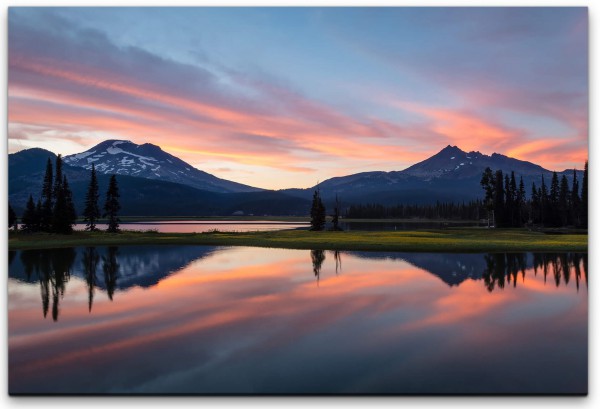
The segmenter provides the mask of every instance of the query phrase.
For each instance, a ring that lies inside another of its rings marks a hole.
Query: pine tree
[[[320,231],[324,229],[325,223],[325,214],[326,216],[325,208],[322,202],[319,189],[317,188],[314,193],[313,198],[311,209],[311,231]]]
[[[570,222],[569,217],[570,212],[569,209],[569,203],[570,193],[567,179],[565,175],[562,175],[560,184],[558,205],[559,215],[559,219],[562,226],[566,226]]]
[[[36,214],[36,210],[34,202],[32,196],[30,195],[24,212],[21,219],[22,225],[22,230],[28,232],[34,232],[38,230],[38,224]]]
[[[579,193],[579,186],[577,178],[577,172],[574,168],[573,175],[573,179],[571,191],[570,206],[571,210],[570,213],[572,222],[576,226],[580,226],[580,209],[581,203]]]
[[[63,185],[62,187],[64,192],[66,205],[66,220],[70,226],[72,231],[72,225],[76,222],[77,216],[73,200],[72,193],[70,189],[66,175],[63,175]]]
[[[97,231],[96,223],[100,216],[100,212],[98,203],[99,197],[99,191],[95,168],[95,167],[92,163],[92,167],[90,181],[86,195],[85,202],[85,207],[83,215],[86,223],[86,230],[93,231]]]
[[[42,230],[41,228],[42,218],[44,211],[43,205],[42,204],[41,199],[38,199],[35,209],[35,224],[37,228],[37,230]]]
[[[66,176],[62,178],[61,183],[57,183],[54,185],[59,187],[56,191],[56,199],[54,205],[54,214],[52,226],[52,231],[61,234],[69,234],[73,232],[73,224],[75,221],[75,209],[73,205],[73,200],[72,195]]]
[[[495,185],[492,170],[487,166],[482,175],[480,183],[485,192],[485,197],[484,201],[487,212],[487,222],[489,228],[494,222],[494,199],[495,195],[494,190]],[[491,219],[492,223],[489,223]]]
[[[588,229],[588,161],[585,161],[584,172],[582,181],[581,204],[580,209],[581,207],[581,214],[580,218],[582,227]]]
[[[535,224],[536,223],[541,223],[540,206],[541,208],[540,198],[538,190],[534,182],[532,183],[531,194],[530,217],[531,222]]]
[[[494,203],[495,227],[503,227],[506,225],[505,208],[505,198],[504,179],[503,174],[501,170],[498,170],[495,172]]]
[[[522,176],[520,178],[519,187],[517,193],[517,208],[518,222],[518,226],[522,226],[525,221],[525,216],[526,196],[525,187]]]
[[[335,204],[334,208],[334,212],[332,216],[332,218],[333,230],[336,231],[341,230],[341,229],[338,224],[339,224],[340,210],[340,205],[339,200],[337,194],[336,195]]]
[[[119,198],[120,197],[117,183],[116,176],[112,175],[109,182],[109,186],[106,195],[106,201],[104,207],[104,217],[108,217],[108,226],[107,231],[113,233],[119,232],[119,224],[120,220],[117,215],[120,209]]]
[[[54,197],[58,196],[59,192],[62,188],[63,179],[62,168],[62,158],[61,154],[59,154],[56,159],[55,170],[55,174],[53,192]]]
[[[8,227],[9,229],[14,228],[12,229],[17,230],[17,215],[12,207],[9,202],[8,209]]]
[[[549,201],[550,203],[550,223],[552,226],[556,226],[560,225],[560,218],[559,207],[560,209],[559,198],[560,189],[559,184],[557,172],[553,172],[552,180],[551,181]]]
[[[53,169],[51,160],[48,158],[43,182],[41,199],[42,203],[42,211],[40,214],[40,230],[48,232],[52,229],[53,209],[54,205],[53,196]]]
[[[550,207],[547,189],[543,174],[542,179],[541,186],[539,190],[538,195],[540,199],[540,221],[542,225],[547,225],[549,218],[549,212],[550,214],[549,207]]]

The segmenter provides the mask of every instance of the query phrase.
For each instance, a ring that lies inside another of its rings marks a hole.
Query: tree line
[[[522,176],[517,184],[514,172],[505,175],[501,170],[492,171],[489,167],[484,170],[480,183],[484,191],[484,203],[487,213],[488,225],[498,227],[519,227],[537,225],[547,227],[563,227],[570,226],[582,228],[586,228],[588,223],[588,164],[586,160],[580,189],[576,171],[574,169],[571,185],[564,174],[559,181],[558,174],[554,171],[548,188],[543,174],[539,188],[532,182],[530,198],[527,198]]]
[[[357,204],[349,206],[345,213],[345,217],[357,219],[381,219],[385,218],[396,219],[409,219],[413,218],[428,219],[467,220],[479,220],[481,216],[486,214],[484,205],[479,199],[465,203],[443,202],[436,202],[435,204],[417,205],[418,204],[410,205],[400,204],[393,206],[385,206],[381,204]]]
[[[36,204],[31,193],[21,219],[21,230],[28,233],[39,232],[44,232],[62,234],[69,234],[73,232],[73,226],[77,220],[77,216],[73,200],[73,196],[66,176],[62,172],[63,163],[60,153],[56,159],[54,169],[50,157],[48,159],[42,185],[42,190]],[[119,198],[120,196],[116,176],[112,175],[110,179],[102,214],[99,205],[99,188],[94,164],[92,164],[90,179],[85,199],[83,215],[87,231],[98,231],[97,224],[101,216],[107,218],[107,232],[119,233],[119,221],[118,212],[120,208]],[[18,218],[9,202],[9,228],[17,229]]]

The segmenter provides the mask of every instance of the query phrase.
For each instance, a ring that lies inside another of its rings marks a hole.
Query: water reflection
[[[83,248],[44,252],[17,252],[12,259],[8,289],[9,323],[9,392],[14,393],[363,393],[585,393],[587,389],[587,255],[575,253],[543,254],[429,254],[345,252],[188,246]],[[57,320],[40,318],[40,290],[42,310]]]
[[[318,283],[320,276],[322,265],[325,259],[325,251],[323,250],[311,250],[310,253],[311,259],[312,261],[313,271]]]
[[[123,290],[133,287],[150,287],[171,274],[180,270],[193,261],[207,256],[216,250],[216,248],[195,247],[179,248],[166,246],[158,247],[125,247],[119,256],[119,247],[100,247],[70,248],[46,250],[26,250],[20,252],[20,263],[12,263],[18,252],[9,252],[9,261],[10,277],[29,283],[39,283],[40,287],[43,316],[46,318],[52,298],[52,320],[57,321],[59,317],[60,301],[64,297],[67,284],[73,276],[83,279],[86,283],[88,303],[88,312],[92,312],[96,289],[106,292],[108,299],[112,301],[116,289]],[[102,259],[103,280],[98,280],[98,267]],[[81,262],[75,262],[79,257]]]

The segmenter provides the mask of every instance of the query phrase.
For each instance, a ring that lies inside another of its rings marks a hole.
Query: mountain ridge
[[[91,170],[92,164],[95,166],[97,173],[123,175],[179,183],[203,190],[226,193],[255,192],[265,190],[220,178],[196,168],[175,156],[163,151],[160,146],[147,143],[139,145],[127,140],[115,140],[111,139],[102,142],[83,152],[65,156],[63,161],[69,165]]]

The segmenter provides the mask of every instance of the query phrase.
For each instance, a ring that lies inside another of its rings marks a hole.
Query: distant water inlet
[[[68,393],[317,394],[491,393],[580,394],[588,392],[588,270],[587,253],[508,253],[472,254],[349,252],[198,246],[125,246],[68,248],[53,250],[9,252],[8,311],[9,393]]]
[[[191,221],[162,221],[121,223],[120,228],[124,230],[139,231],[150,231],[154,230],[161,233],[201,233],[213,231],[230,232],[269,231],[305,228],[310,228],[309,223],[303,222],[256,221],[241,222],[237,221]],[[74,230],[85,230],[85,224],[75,224]],[[103,226],[99,223],[98,228],[103,229]]]

